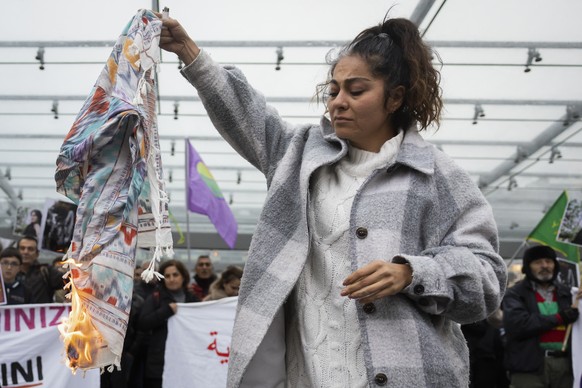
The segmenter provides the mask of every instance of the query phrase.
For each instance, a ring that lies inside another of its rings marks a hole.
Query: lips
[[[334,118],[334,123],[347,122],[352,121],[352,120],[346,117],[339,116]]]

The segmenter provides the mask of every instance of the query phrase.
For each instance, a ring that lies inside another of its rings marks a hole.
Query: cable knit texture
[[[316,171],[312,181],[310,206],[308,210],[310,230],[310,255],[295,287],[292,300],[295,313],[291,315],[290,329],[287,336],[287,387],[311,387],[315,388],[332,387],[342,388],[347,386],[355,388],[368,386],[355,300],[340,296],[343,281],[351,272],[351,261],[348,256],[349,228],[350,213],[354,196],[366,179],[374,170],[392,163],[403,137],[402,133],[386,142],[378,153],[365,151],[349,146],[348,155],[335,165],[325,166]]]

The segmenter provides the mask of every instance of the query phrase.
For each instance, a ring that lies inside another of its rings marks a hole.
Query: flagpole
[[[191,264],[190,238],[190,226],[189,215],[188,198],[189,168],[189,156],[188,143],[189,139],[187,137],[185,140],[185,186],[186,184],[185,191],[185,204],[187,233],[186,240],[187,246],[188,264]]]
[[[510,259],[508,265],[507,263],[507,268],[509,268],[511,266],[517,255],[521,250],[527,243],[527,240],[524,240],[514,253]]]

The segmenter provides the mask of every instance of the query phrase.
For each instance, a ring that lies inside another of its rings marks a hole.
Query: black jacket
[[[63,273],[51,266],[43,265],[37,262],[32,264],[28,272],[19,274],[18,280],[23,283],[30,296],[29,303],[52,303],[55,290],[63,288],[65,284],[65,280],[63,278]]]
[[[544,351],[540,346],[539,335],[561,324],[557,316],[544,316],[540,314],[535,297],[535,292],[530,281],[526,278],[507,290],[502,305],[504,316],[503,322],[506,336],[505,365],[508,371],[526,373],[539,371],[543,368],[544,360]],[[569,288],[558,282],[553,282],[556,288],[559,310],[571,306],[572,298]]]
[[[163,371],[165,346],[167,335],[167,320],[174,314],[169,304],[175,302],[172,296],[165,287],[161,286],[158,291],[156,291],[146,299],[139,317],[138,324],[139,329],[149,333],[149,343],[147,351],[145,376],[148,378],[162,378]],[[200,300],[194,295],[185,290],[186,296],[185,303],[199,302]]]

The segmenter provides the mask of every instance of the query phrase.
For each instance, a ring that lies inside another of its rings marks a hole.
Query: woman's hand
[[[165,50],[177,54],[181,61],[186,65],[192,63],[199,54],[200,50],[194,41],[191,39],[186,31],[178,21],[169,17],[163,18],[161,13],[155,13],[162,21],[162,27],[160,41],[160,47]]]
[[[398,293],[412,282],[412,268],[408,265],[391,263],[380,260],[375,260],[354,272],[344,280],[343,285],[345,286],[340,295],[347,296],[352,299],[357,299],[362,303],[369,303],[384,297],[396,294]]]
[[[169,303],[169,306],[175,315],[177,312],[178,307],[176,303],[172,302],[173,303]]]

